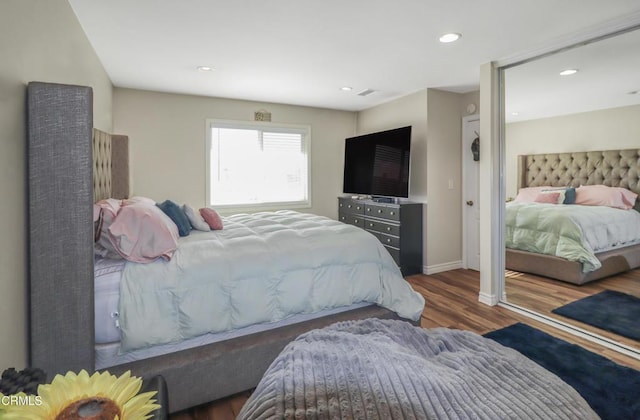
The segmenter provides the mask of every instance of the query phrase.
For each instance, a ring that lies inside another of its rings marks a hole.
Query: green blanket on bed
[[[583,272],[593,271],[601,267],[601,263],[594,254],[592,248],[584,238],[583,230],[576,218],[580,217],[598,223],[597,214],[593,213],[593,208],[587,208],[583,206],[567,206],[547,204],[515,203],[509,203],[506,207],[506,219],[505,242],[506,247],[536,253],[556,256],[583,264]]]

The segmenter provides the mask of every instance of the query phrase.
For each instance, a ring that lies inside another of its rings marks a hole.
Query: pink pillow
[[[597,206],[605,206],[627,210],[634,208],[637,195],[631,191],[620,187],[611,187],[603,185],[589,185],[587,186],[581,186],[576,189],[576,200],[575,204]]]
[[[540,192],[538,194],[534,200],[534,202],[538,203],[557,204],[558,204],[561,196],[561,192]],[[564,197],[561,198],[564,199]]]
[[[223,230],[223,225],[222,221],[220,217],[216,211],[210,208],[201,208],[199,211],[201,215],[209,226],[210,226],[211,230]]]
[[[177,248],[179,235],[177,225],[155,205],[151,205],[146,202],[138,202],[122,207],[114,221],[108,229],[108,236],[111,243],[119,255],[129,261],[141,263],[149,263],[160,257],[169,260]]]
[[[544,190],[548,190],[554,188],[549,186],[542,186],[538,187],[528,187],[520,189],[517,196],[514,200],[514,202],[519,202],[528,203],[535,202],[537,195]]]

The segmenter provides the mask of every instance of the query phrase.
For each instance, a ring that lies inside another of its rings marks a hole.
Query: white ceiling
[[[115,86],[148,90],[291,104],[356,111],[429,87],[461,92],[479,89],[479,65],[545,47],[568,36],[640,11],[640,1],[635,0],[340,0],[68,0]],[[446,31],[463,33],[461,40],[451,44],[441,44],[437,38]],[[356,94],[365,89],[374,89],[375,93],[362,98]],[[202,72],[195,69],[199,66],[212,66],[216,71]],[[340,91],[342,86],[352,86],[352,92]]]
[[[640,104],[640,29],[619,35],[538,59],[525,64],[505,70],[505,114],[507,122],[514,122],[624,106]],[[577,74],[562,77],[559,73],[566,69],[578,69]],[[629,92],[639,92],[634,95]]]

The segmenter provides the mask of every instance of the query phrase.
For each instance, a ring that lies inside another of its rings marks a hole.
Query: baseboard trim
[[[428,266],[423,266],[423,273],[427,275],[434,274],[441,272],[453,270],[462,268],[462,260]]]
[[[494,306],[498,304],[500,300],[498,296],[494,295],[490,295],[485,293],[480,292],[479,295],[479,302],[490,306]]]

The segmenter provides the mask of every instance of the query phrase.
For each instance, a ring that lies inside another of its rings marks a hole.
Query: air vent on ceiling
[[[375,90],[371,89],[365,89],[360,92],[356,94],[359,96],[368,96],[376,92]]]

